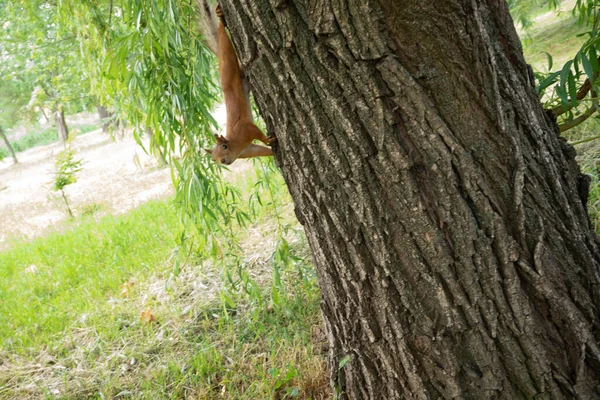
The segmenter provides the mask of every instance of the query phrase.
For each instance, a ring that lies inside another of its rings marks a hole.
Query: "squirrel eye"
[[[222,149],[227,149],[227,145],[223,144],[222,147]]]

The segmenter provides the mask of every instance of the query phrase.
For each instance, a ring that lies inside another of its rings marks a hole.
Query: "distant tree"
[[[31,115],[28,111],[28,103],[32,88],[30,83],[19,79],[7,65],[7,63],[1,62],[0,69],[0,134],[12,157],[15,163],[19,163],[14,150],[6,134],[6,130],[11,128],[21,121],[30,117]]]
[[[34,0],[25,2],[9,2],[0,6],[0,19],[6,22],[0,26],[0,45],[7,63],[21,66],[12,73],[21,80],[29,82],[35,88],[29,106],[38,108],[48,118],[44,110],[50,110],[55,120],[58,136],[64,145],[68,137],[68,129],[65,119],[65,112],[76,112],[91,105],[92,99],[89,94],[90,89],[88,76],[84,67],[81,51],[73,33],[65,29],[57,18],[57,8],[55,3],[42,0]]]
[[[5,143],[9,151],[10,152],[15,164],[19,163],[15,153],[15,152],[6,134],[0,125],[0,135]],[[2,158],[4,157],[0,157],[0,161]]]

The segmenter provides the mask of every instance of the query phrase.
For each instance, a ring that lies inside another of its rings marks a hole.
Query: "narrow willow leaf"
[[[553,59],[550,53],[546,52],[544,52],[547,58],[548,66],[548,71],[551,71],[552,69],[553,63]]]
[[[576,107],[578,102],[577,98],[577,90],[578,92],[577,84],[575,78],[575,76],[571,73],[569,73],[568,78],[568,88],[570,99],[570,104],[574,107]]]
[[[558,71],[551,74],[538,84],[536,88],[537,93],[541,96],[544,93],[545,89],[554,84],[557,80],[561,72],[562,71]]]
[[[591,83],[592,81],[593,83],[594,79],[595,72],[592,65],[592,64],[589,59],[584,52],[581,55],[582,61],[582,65],[587,76]]]
[[[555,85],[555,90],[563,106],[563,107],[567,108],[569,104],[569,100],[567,92],[564,88],[558,85],[556,87]]]
[[[566,87],[568,80],[568,76],[571,72],[571,67],[573,63],[573,60],[569,60],[563,67],[561,70],[560,75],[560,80],[559,84],[562,89],[566,91]]]

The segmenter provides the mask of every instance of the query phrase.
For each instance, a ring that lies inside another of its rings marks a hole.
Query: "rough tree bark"
[[[15,164],[19,163],[15,153],[15,152],[2,127],[0,127],[0,136],[2,136],[3,140],[9,151],[10,152]]]
[[[56,126],[59,140],[61,144],[66,145],[68,138],[69,133],[64,114],[64,112],[61,108],[54,111],[55,121]]]
[[[309,240],[322,291],[322,312],[329,340],[333,384],[351,399],[436,399],[599,398],[600,349],[597,343],[600,296],[599,249],[576,184],[581,178],[572,148],[560,138],[555,121],[543,113],[505,1],[464,0],[428,1],[359,0],[222,0],[224,15],[269,133],[277,135],[276,158],[294,200],[296,214]],[[348,356],[350,360],[338,371],[339,361]]]

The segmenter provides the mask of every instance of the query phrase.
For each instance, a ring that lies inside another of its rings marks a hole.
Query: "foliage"
[[[63,0],[57,10],[59,20],[70,28],[85,45],[82,49],[92,81],[92,92],[132,125],[138,139],[147,132],[152,132],[150,149],[158,149],[167,156],[173,171],[173,178],[177,191],[177,203],[181,206],[183,222],[196,236],[196,247],[208,242],[214,255],[231,241],[227,227],[232,221],[243,225],[248,222],[248,213],[238,207],[241,198],[239,190],[221,178],[222,167],[214,164],[200,149],[209,146],[216,124],[210,112],[218,97],[219,90],[216,82],[214,56],[203,42],[198,25],[196,3],[188,0],[133,0],[86,2]]]
[[[68,148],[58,154],[55,164],[56,172],[53,189],[56,191],[60,191],[70,217],[74,216],[67,197],[64,190],[66,186],[76,182],[76,178],[75,174],[81,170],[82,160],[75,160],[75,153],[72,149]]]
[[[0,52],[4,61],[0,66],[0,72],[5,80],[20,82],[19,97],[27,100],[26,108],[31,111],[36,109],[36,113],[28,116],[37,117],[37,113],[42,112],[49,119],[48,112],[63,111],[71,113],[77,112],[90,105],[92,98],[88,96],[89,88],[89,79],[83,66],[80,48],[74,38],[57,19],[56,8],[53,3],[43,0],[32,0],[34,1],[4,2],[0,7],[0,20],[5,21],[0,27]],[[13,113],[18,120],[23,119],[23,114]]]
[[[556,7],[560,0],[507,0],[510,12],[514,20],[525,29],[530,29],[533,25],[532,17],[537,13],[549,7]]]
[[[66,149],[58,154],[55,165],[57,170],[54,182],[54,191],[61,191],[68,185],[76,182],[75,174],[81,170],[82,160],[74,160],[75,152],[71,149]]]
[[[568,130],[597,114],[598,105],[596,100],[597,94],[598,77],[600,73],[599,65],[600,43],[598,28],[600,5],[599,0],[577,0],[572,12],[577,18],[578,24],[582,27],[586,28],[582,34],[586,39],[579,50],[573,55],[557,70],[553,70],[554,65],[552,55],[546,52],[547,60],[547,72],[536,72],[536,89],[546,108],[551,110],[557,116],[561,132]],[[508,2],[514,18],[521,19],[530,14],[532,9],[543,4],[556,8],[560,3],[554,0],[547,2],[525,1],[514,1]],[[531,23],[527,24],[523,24],[531,27]]]
[[[16,79],[12,79],[7,75],[0,75],[0,124],[4,129],[13,127],[25,115],[29,115],[26,110],[29,99],[28,93],[31,93],[32,88],[29,83]]]

